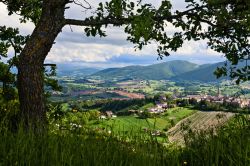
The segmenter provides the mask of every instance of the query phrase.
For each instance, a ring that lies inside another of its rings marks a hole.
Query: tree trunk
[[[61,30],[64,25],[64,14],[65,0],[44,0],[43,5],[42,14],[40,19],[20,56],[18,67],[18,87],[20,106],[21,119],[24,123],[30,127],[35,127],[37,123],[40,125],[44,125],[46,121],[46,109],[44,101],[43,65],[44,61],[52,46],[57,36],[61,31]]]
[[[20,105],[21,117],[22,119],[25,123],[25,125],[36,123],[45,122],[46,117],[45,116],[45,108],[43,90],[43,70],[42,65],[34,64],[35,65],[30,64],[27,64],[23,65],[19,65],[18,76],[18,88]]]

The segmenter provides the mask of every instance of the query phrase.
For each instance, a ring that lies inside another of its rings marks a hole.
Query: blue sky
[[[46,62],[61,64],[72,64],[72,66],[93,67],[103,68],[112,67],[119,67],[131,65],[145,65],[163,62],[173,60],[187,60],[192,62],[201,64],[208,63],[216,63],[225,60],[223,56],[207,48],[206,41],[192,42],[187,42],[176,52],[171,52],[171,56],[166,57],[162,60],[157,60],[156,45],[150,45],[144,48],[140,51],[135,51],[133,45],[126,41],[126,34],[124,33],[122,28],[114,28],[111,26],[108,27],[107,32],[108,36],[104,38],[95,37],[86,37],[82,28],[73,26],[72,27],[66,26],[56,40],[56,44],[55,44],[47,57]],[[23,34],[30,34],[35,26],[32,23],[22,24],[19,23],[18,15],[10,16],[7,15],[6,6],[0,4],[0,25],[5,25],[15,27],[19,27]],[[87,11],[83,12],[81,8],[77,6],[72,6],[66,13],[67,18],[83,19],[87,16],[91,14],[91,11]],[[184,0],[173,0],[173,10],[182,10],[185,8],[185,4]],[[161,0],[143,0],[146,2],[150,2],[156,6],[160,4]],[[101,0],[91,0],[90,3],[94,9]],[[171,26],[166,30],[170,33],[176,30]],[[73,32],[70,32],[72,28]]]

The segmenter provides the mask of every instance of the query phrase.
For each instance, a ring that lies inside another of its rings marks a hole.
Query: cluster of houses
[[[152,114],[160,114],[165,112],[168,108],[168,105],[165,101],[165,103],[156,102],[156,106],[149,108],[147,111]],[[127,111],[131,114],[135,114],[133,115],[143,113],[143,111],[141,110],[131,110]]]
[[[232,104],[241,108],[249,108],[250,110],[250,99],[243,99],[231,97],[224,96],[220,95],[216,96],[204,95],[189,95],[180,99],[187,99],[189,100],[194,99],[198,102],[203,101],[207,101],[213,103],[217,103],[221,104],[226,103]],[[157,101],[155,106],[151,108],[150,107],[147,111],[152,114],[160,114],[166,112],[166,111],[169,107],[169,106],[166,101],[166,99],[162,99],[163,102]],[[106,119],[114,118],[118,117],[111,111],[107,111],[100,115],[100,119]],[[131,114],[139,114],[143,112],[142,110],[129,110],[128,112]]]
[[[231,105],[234,105],[241,108],[249,108],[250,110],[250,99],[246,99],[230,97],[219,95],[215,96],[205,95],[189,95],[180,99],[194,99],[198,102],[202,101],[207,101],[213,103],[217,103],[222,104],[227,103]],[[163,113],[170,107],[166,102],[166,99],[162,98],[161,101],[165,101],[164,103],[160,102],[160,101],[156,102],[156,106],[152,108],[148,109],[148,112],[154,114],[159,114]]]
[[[116,115],[111,111],[107,111],[105,112],[102,114],[101,114],[99,118],[102,119],[106,119],[115,118],[118,116]]]
[[[241,108],[250,108],[250,99],[246,99],[230,97],[220,95],[216,96],[204,95],[189,95],[181,99],[194,99],[198,102],[203,101],[201,100],[207,101],[213,103],[219,103],[221,104],[226,103],[238,106]]]
[[[166,103],[161,104],[163,103],[157,103],[155,107],[148,109],[148,112],[154,114],[158,114],[162,113],[166,111],[168,107],[168,104]]]

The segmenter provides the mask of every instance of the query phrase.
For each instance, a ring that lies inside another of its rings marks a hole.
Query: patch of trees
[[[177,105],[183,107],[192,106],[196,109],[204,111],[217,111],[234,112],[249,113],[249,112],[248,108],[240,108],[239,104],[235,103],[231,102],[233,103],[225,102],[221,103],[215,102],[211,102],[206,100],[202,100],[198,102],[196,99],[179,99],[177,100],[176,101]]]
[[[108,99],[104,100],[93,100],[83,101],[71,102],[70,107],[79,111],[87,111],[91,109],[97,109],[101,111],[102,112],[109,111],[116,112],[120,112],[120,114],[124,114],[128,113],[128,110],[137,110],[141,107],[149,103],[154,102],[154,100],[150,98],[146,98],[148,99],[142,99],[124,100],[112,100]],[[121,113],[122,112],[124,113]]]
[[[49,108],[49,112],[48,110],[47,115],[49,122],[49,123],[54,124],[51,126],[55,126],[55,125],[59,126],[59,129],[70,129],[73,127],[77,128],[78,127],[83,127],[84,125],[88,125],[89,121],[98,120],[99,120],[100,115],[100,111],[96,110],[80,111],[75,108],[68,110],[63,110],[61,106],[58,104],[54,104],[56,105],[50,105]]]

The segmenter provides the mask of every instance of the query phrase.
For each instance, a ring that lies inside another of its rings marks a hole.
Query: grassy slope
[[[101,126],[107,128],[109,128],[115,131],[137,131],[142,129],[145,128],[160,130],[166,129],[170,127],[171,123],[170,122],[171,119],[174,119],[176,123],[177,122],[182,119],[196,112],[197,111],[187,108],[176,108],[172,109],[169,109],[166,114],[155,118],[141,119],[139,117],[135,116],[121,116],[114,119],[106,120],[101,121],[99,125],[94,125],[95,127],[99,127]]]
[[[168,131],[169,136],[169,140],[172,142],[178,142],[183,143],[184,141],[184,135],[187,134],[188,130],[187,131],[182,129],[183,128],[183,124],[187,126],[186,127],[191,129],[192,130],[202,131],[203,130],[207,130],[211,128],[216,128],[226,123],[230,118],[234,116],[234,113],[218,112],[210,111],[212,112],[205,112],[199,111],[194,114],[180,121],[172,128]]]

